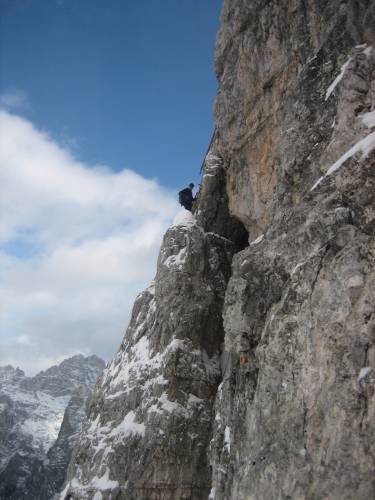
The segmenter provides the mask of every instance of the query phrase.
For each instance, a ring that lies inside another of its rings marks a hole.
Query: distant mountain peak
[[[0,498],[16,499],[36,498],[43,499],[51,498],[58,489],[63,480],[76,434],[85,411],[86,402],[105,363],[96,355],[85,356],[81,354],[77,354],[31,377],[27,377],[22,370],[8,365],[0,367],[0,434],[2,441],[0,452]]]
[[[25,376],[25,374],[19,367],[15,368],[9,364],[5,366],[0,366],[0,384],[5,381],[11,379],[17,378],[17,379],[21,378]]]

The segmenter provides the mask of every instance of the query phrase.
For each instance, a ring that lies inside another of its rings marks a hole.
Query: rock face
[[[85,413],[86,401],[95,383],[97,377],[104,367],[104,362],[95,356],[85,358],[79,355],[63,361],[60,365],[52,367],[32,377],[26,377],[23,372],[10,366],[0,368],[0,499],[35,499],[42,500],[51,498],[61,487],[64,481],[67,467],[79,427]]]
[[[221,152],[227,163],[227,187],[230,211],[244,223],[252,239],[274,224],[277,217],[293,207],[298,207],[304,196],[321,175],[357,141],[368,133],[359,115],[371,110],[373,102],[373,56],[375,8],[373,1],[362,2],[333,0],[329,2],[266,1],[224,0],[221,26],[216,45],[216,70],[219,83],[215,109],[216,126],[221,146]]]
[[[319,500],[372,500],[375,496],[375,53],[375,3],[371,1],[329,1],[224,0],[216,51],[216,68],[219,85],[215,108],[216,133],[203,170],[202,184],[193,222],[181,216],[167,232],[161,250],[155,284],[137,299],[129,329],[117,355],[98,384],[70,468],[62,499],[104,499]]]
[[[215,109],[221,154],[228,159],[227,186],[230,211],[245,224],[253,244],[235,256],[224,307],[225,349],[231,360],[225,371],[216,402],[216,420],[210,455],[213,468],[213,499],[234,499],[369,499],[375,496],[374,436],[375,288],[374,264],[375,154],[374,112],[375,98],[374,2],[256,2],[226,1],[223,8],[222,21],[217,47],[218,96]]]
[[[104,371],[91,400],[90,409],[69,472],[69,481],[62,498],[93,498],[97,491],[106,498],[141,499],[157,498],[174,499],[207,499],[211,486],[211,475],[206,453],[211,434],[213,415],[213,405],[221,373],[219,355],[224,336],[221,314],[226,286],[230,273],[230,265],[235,248],[234,244],[220,235],[204,232],[188,211],[180,214],[165,236],[159,257],[155,283],[137,298],[128,331],[117,355]]]

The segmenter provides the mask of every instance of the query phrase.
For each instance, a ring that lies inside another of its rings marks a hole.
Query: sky
[[[175,193],[190,182],[199,183],[199,169],[212,133],[212,109],[216,86],[213,66],[214,46],[222,2],[217,0],[0,0],[0,365],[9,364],[22,368],[30,375],[76,353],[97,354],[107,360],[115,353],[124,335],[136,294],[150,282],[155,272],[157,256],[163,234],[179,209]]]

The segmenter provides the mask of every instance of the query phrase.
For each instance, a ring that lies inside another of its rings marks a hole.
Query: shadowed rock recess
[[[137,298],[124,342],[97,385],[70,467],[62,499],[197,500],[375,499],[375,237],[375,1],[265,1],[224,0],[216,50],[216,70],[219,84],[215,107],[216,133],[203,169],[202,184],[194,218],[179,214],[163,240],[154,284]]]

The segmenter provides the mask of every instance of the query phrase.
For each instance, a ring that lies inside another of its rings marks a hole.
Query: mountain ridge
[[[63,361],[59,364],[39,373],[32,377],[27,377],[23,371],[10,365],[0,368],[0,499],[30,498],[30,494],[36,499],[50,498],[50,491],[46,492],[38,485],[37,489],[29,483],[38,483],[39,475],[45,475],[45,485],[48,490],[48,482],[55,481],[55,494],[64,478],[69,454],[73,446],[73,440],[64,445],[65,461],[60,459],[58,477],[51,477],[48,468],[48,457],[56,446],[67,409],[72,399],[77,398],[77,392],[81,394],[81,408],[76,410],[82,419],[85,405],[97,377],[105,363],[96,356],[85,357],[81,355],[76,355]],[[72,436],[77,432],[78,421],[69,429]],[[65,473],[61,479],[62,469]]]

